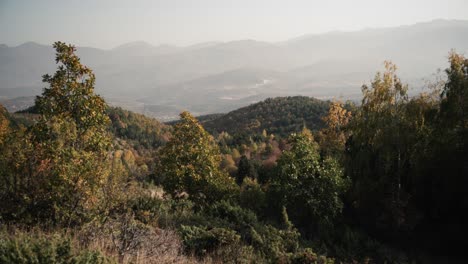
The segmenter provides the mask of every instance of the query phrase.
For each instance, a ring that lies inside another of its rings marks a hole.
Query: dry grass
[[[196,258],[184,255],[182,242],[175,231],[171,230],[165,230],[135,223],[124,215],[119,221],[111,220],[99,228],[95,226],[89,226],[80,231],[76,237],[82,247],[103,251],[106,255],[114,257],[120,263],[150,264],[151,263],[200,263]]]

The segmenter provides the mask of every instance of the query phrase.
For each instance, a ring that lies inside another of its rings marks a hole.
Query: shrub
[[[31,232],[26,232],[16,231],[10,234],[5,231],[1,233],[0,246],[0,263],[28,263],[49,264],[56,263],[77,264],[86,263],[93,264],[116,263],[113,259],[109,258],[99,251],[95,250],[79,249],[70,236],[65,236],[62,234],[46,234],[39,231]]]
[[[226,201],[221,201],[211,206],[208,210],[208,214],[213,217],[222,219],[228,222],[233,224],[236,228],[240,228],[256,224],[258,222],[257,217],[251,210],[245,209],[237,205],[233,205]]]
[[[267,225],[262,228],[257,226],[257,230],[252,228],[252,245],[262,253],[266,257],[270,259],[277,260],[288,253],[292,253],[296,252],[299,247],[299,241],[300,233],[293,229],[291,230],[280,230],[270,225]]]
[[[203,226],[186,226],[182,225],[180,233],[187,252],[193,253],[200,257],[212,252],[222,247],[239,243],[240,237],[235,231],[223,228],[215,228],[209,229]]]

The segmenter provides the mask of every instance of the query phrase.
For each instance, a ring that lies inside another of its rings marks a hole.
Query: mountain
[[[114,48],[112,51],[125,55],[130,56],[145,56],[164,55],[173,53],[178,52],[180,48],[176,46],[170,45],[164,45],[154,46],[146,42],[142,41],[137,41],[135,42],[127,43]]]
[[[224,115],[218,115],[213,118],[207,117],[200,119],[204,127],[212,133],[228,132],[230,134],[246,133],[247,134],[257,134],[261,133],[265,130],[270,133],[282,136],[286,136],[291,133],[301,131],[304,126],[310,129],[315,130],[321,128],[323,125],[322,117],[328,112],[329,102],[303,96],[295,96],[293,97],[283,97],[269,98],[263,101],[235,110]]]
[[[13,113],[14,112],[20,111],[28,108],[34,105],[35,96],[28,96],[24,97],[20,96],[21,97],[17,97],[10,99],[1,99],[0,97],[0,104],[2,104],[8,111]]]
[[[79,46],[77,52],[83,63],[93,69],[97,77],[96,90],[112,104],[166,120],[177,118],[177,112],[186,109],[202,114],[229,111],[269,97],[279,96],[305,95],[324,99],[339,97],[346,99],[356,99],[360,97],[360,86],[371,79],[378,70],[382,69],[384,60],[392,60],[399,68],[399,76],[415,88],[414,93],[420,91],[425,79],[429,79],[436,70],[447,66],[446,58],[451,48],[461,53],[468,53],[468,21],[454,20],[437,20],[428,22],[390,28],[367,29],[353,32],[336,32],[308,35],[277,43],[271,43],[252,40],[243,40],[227,42],[207,42],[185,47],[166,45],[155,46],[141,41],[125,44],[110,50],[105,50]],[[54,52],[51,47],[31,42],[16,47],[0,46],[0,98],[4,100],[38,95],[43,87],[41,75],[55,72]],[[252,89],[256,85],[263,86]]]

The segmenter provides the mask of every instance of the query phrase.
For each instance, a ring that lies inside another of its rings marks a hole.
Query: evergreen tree
[[[251,164],[248,159],[245,155],[242,155],[239,161],[238,169],[236,177],[236,181],[238,185],[241,185],[244,180],[246,177],[250,177],[253,178],[252,172],[252,168]]]

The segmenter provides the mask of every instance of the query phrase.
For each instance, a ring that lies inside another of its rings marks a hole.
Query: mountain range
[[[164,120],[174,119],[181,110],[188,110],[198,115],[230,111],[259,101],[268,97],[302,95],[325,99],[340,97],[344,99],[359,99],[361,85],[370,81],[376,71],[382,70],[384,60],[392,60],[399,68],[399,76],[412,86],[415,94],[424,86],[424,82],[432,77],[437,69],[446,67],[448,53],[453,49],[461,53],[468,52],[468,21],[454,20],[436,20],[412,25],[389,28],[368,29],[352,32],[335,32],[307,35],[281,42],[273,43],[250,40],[243,40],[227,42],[207,42],[185,47],[166,45],[154,46],[144,42],[132,42],[107,50],[88,47],[76,47],[82,63],[93,69],[97,77],[96,90],[112,104]],[[13,111],[29,106],[35,95],[39,95],[45,84],[41,83],[43,74],[55,72],[54,51],[51,46],[28,42],[15,47],[0,44],[0,102]]]

